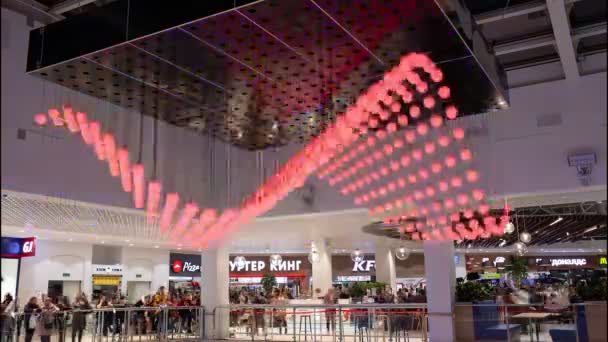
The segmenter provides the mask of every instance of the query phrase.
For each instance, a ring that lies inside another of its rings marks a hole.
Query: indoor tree
[[[272,290],[277,284],[276,278],[273,274],[269,273],[265,273],[261,280],[262,288],[263,286],[264,290],[266,295],[268,296],[270,295]]]

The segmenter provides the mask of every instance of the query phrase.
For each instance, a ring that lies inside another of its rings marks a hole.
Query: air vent
[[[545,127],[558,126],[562,124],[562,117],[560,113],[552,113],[548,114],[545,114],[537,115],[537,126],[538,128]]]

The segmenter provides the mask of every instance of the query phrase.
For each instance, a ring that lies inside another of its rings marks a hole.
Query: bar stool
[[[298,336],[298,340],[302,339],[301,338],[302,328],[302,322],[304,322],[304,339],[306,342],[308,333],[310,330],[312,340],[314,335],[313,330],[313,326],[312,319],[310,314],[304,314],[299,316],[299,321]]]

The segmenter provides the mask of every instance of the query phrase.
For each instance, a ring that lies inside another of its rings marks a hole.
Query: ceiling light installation
[[[193,247],[204,247],[232,232],[239,226],[268,211],[295,189],[301,187],[312,173],[319,171],[319,177],[328,179],[331,186],[345,183],[340,190],[345,196],[357,193],[354,202],[368,205],[372,214],[378,214],[396,207],[407,209],[399,216],[425,216],[428,220],[415,226],[414,239],[448,239],[459,240],[503,234],[503,227],[509,220],[502,217],[498,224],[488,215],[488,207],[483,202],[486,193],[477,186],[479,174],[471,165],[472,153],[464,141],[465,132],[462,127],[445,127],[445,120],[454,120],[459,112],[453,104],[442,105],[450,98],[450,88],[439,84],[443,78],[443,72],[424,54],[413,53],[402,57],[399,65],[385,73],[384,78],[371,86],[331,124],[317,137],[296,153],[237,208],[229,208],[218,214],[214,208],[199,209],[196,203],[186,203],[180,211],[179,193],[166,193],[160,220],[161,233],[171,229],[171,239],[187,237]],[[74,133],[80,131],[84,143],[91,146],[98,159],[107,162],[111,176],[119,177],[124,191],[134,193],[135,208],[144,208],[145,175],[143,163],[129,165],[128,150],[116,151],[116,146],[122,146],[113,134],[105,131],[100,122],[88,120],[86,113],[75,111],[69,106],[63,106],[63,115],[55,108],[48,109],[48,114],[54,126],[66,128]],[[151,186],[148,182],[150,207],[150,216],[155,216],[158,188],[163,189],[161,184]],[[402,177],[386,183],[388,174],[402,172]],[[35,123],[49,122],[38,113],[34,117]],[[132,190],[124,176],[130,170],[132,175]],[[458,220],[462,211],[467,219],[466,226]],[[349,177],[364,171],[356,180],[346,183]],[[336,172],[343,169],[349,161],[355,165],[346,171]],[[170,228],[176,212],[180,213],[175,226]],[[374,170],[364,170],[371,165],[378,167]],[[385,142],[390,136],[392,144]],[[373,184],[374,188],[363,190]],[[193,219],[198,215],[198,223]]]
[[[331,143],[340,147],[331,151],[338,155],[324,164],[318,174],[319,178],[326,179],[329,185],[338,187],[341,194],[352,197],[354,204],[367,206],[371,215],[383,215],[385,223],[403,224],[405,232],[413,240],[444,239],[455,240],[485,238],[504,235],[503,227],[509,223],[508,216],[501,217],[499,222],[489,214],[489,207],[483,203],[486,194],[479,186],[479,173],[473,166],[473,154],[464,141],[466,131],[461,127],[448,127],[445,121],[455,119],[459,112],[450,102],[451,90],[442,83],[443,73],[426,55],[412,54],[402,58],[400,65],[386,73],[384,79],[371,86],[357,101],[355,107],[347,110],[346,119],[335,123],[337,130],[341,124],[348,127],[353,121],[358,124],[352,129],[361,134],[361,139],[353,138],[348,131],[341,131],[333,137]]]

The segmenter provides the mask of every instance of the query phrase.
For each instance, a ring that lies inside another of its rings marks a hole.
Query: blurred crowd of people
[[[38,297],[31,297],[21,309],[16,303],[11,294],[6,294],[0,308],[2,342],[11,341],[13,336],[19,337],[23,331],[26,342],[31,342],[34,336],[40,337],[41,342],[50,342],[50,337],[56,332],[60,342],[66,341],[66,331],[70,328],[72,342],[82,342],[83,331],[87,328],[87,317],[97,320],[97,333],[104,336],[113,335],[120,335],[124,329],[131,328],[137,334],[161,333],[167,319],[166,328],[169,332],[191,333],[195,330],[196,311],[194,307],[200,306],[200,297],[189,292],[176,291],[172,292],[168,291],[166,287],[161,286],[156,293],[143,296],[136,303],[130,303],[124,295],[117,294],[109,298],[102,294],[96,301],[90,302],[85,293],[79,293],[72,301],[66,296],[60,296],[52,298],[45,295]],[[133,307],[143,308],[139,310],[131,310],[130,325],[127,328],[127,311],[121,309]],[[164,315],[161,309],[165,307],[184,307],[173,310],[168,309],[168,315]],[[93,316],[93,309],[100,309],[95,311]]]

